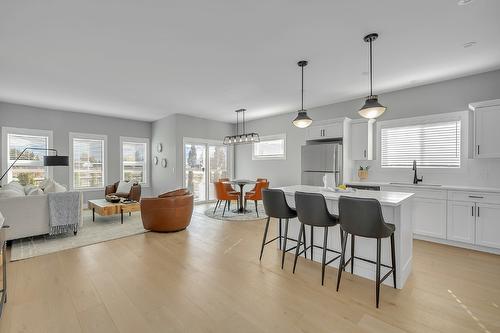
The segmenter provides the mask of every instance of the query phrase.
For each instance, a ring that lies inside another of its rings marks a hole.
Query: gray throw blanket
[[[55,235],[69,232],[71,231],[77,233],[81,218],[81,192],[59,192],[57,193],[48,193],[49,217],[50,231],[50,235]]]

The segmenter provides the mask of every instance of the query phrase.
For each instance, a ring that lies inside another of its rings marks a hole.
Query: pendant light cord
[[[373,59],[372,52],[372,39],[370,39],[370,44],[369,42],[370,48],[370,96],[373,96],[373,92],[372,88],[373,84],[373,78],[372,61],[372,57]]]
[[[304,106],[304,66],[301,66],[302,75],[301,84],[301,111],[305,110],[304,109],[303,104]]]

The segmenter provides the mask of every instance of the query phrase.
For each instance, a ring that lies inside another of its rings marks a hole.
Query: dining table
[[[249,185],[256,184],[256,181],[244,179],[238,179],[234,180],[229,180],[222,183],[226,183],[234,185],[238,185],[240,188],[240,194],[239,207],[235,210],[233,210],[234,213],[245,214],[246,212],[250,212],[251,211],[245,209],[244,204],[244,187],[245,185]]]

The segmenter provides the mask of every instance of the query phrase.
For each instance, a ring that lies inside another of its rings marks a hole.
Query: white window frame
[[[252,160],[286,160],[287,144],[286,136],[285,132],[280,134],[271,135],[265,136],[261,136],[260,138],[260,142],[266,141],[270,141],[282,139],[284,140],[284,149],[283,154],[275,155],[266,155],[268,156],[255,155],[255,143],[252,144]]]
[[[460,121],[460,168],[436,167],[430,167],[418,166],[421,168],[438,172],[452,173],[461,172],[464,167],[465,161],[467,157],[467,146],[469,121],[467,111],[460,111],[458,112],[454,112],[430,115],[406,118],[377,122],[377,145],[378,167],[382,170],[407,169],[409,167],[396,167],[398,166],[390,167],[382,167],[382,161],[381,132],[383,128],[399,127],[437,123],[441,122]]]
[[[137,143],[146,144],[146,149],[144,159],[145,159],[144,176],[145,181],[140,183],[142,187],[149,187],[150,163],[150,138],[130,137],[120,136],[120,179],[124,181],[124,174],[123,151],[123,143]]]
[[[50,130],[30,129],[24,128],[6,127],[2,127],[2,170],[5,170],[9,167],[8,136],[10,134],[28,135],[37,136],[43,136],[48,137],[48,148],[53,148],[53,132]],[[46,167],[48,171],[47,172],[47,178],[53,178],[53,171],[51,167]],[[3,185],[8,183],[8,175],[2,180]],[[50,154],[50,151],[47,151],[46,154]]]
[[[69,172],[69,177],[70,189],[80,191],[96,191],[103,190],[107,184],[108,174],[108,144],[107,135],[83,133],[69,132],[69,165],[70,163]],[[73,151],[74,153],[73,144],[73,139],[104,140],[104,156],[103,161],[104,165],[103,176],[103,187],[81,188],[75,188],[74,185],[73,170],[74,166],[73,161]]]

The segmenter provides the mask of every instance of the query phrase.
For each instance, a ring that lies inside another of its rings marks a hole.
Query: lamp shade
[[[368,119],[372,119],[376,118],[380,116],[385,112],[386,108],[385,106],[381,105],[378,101],[378,96],[374,95],[370,96],[368,96],[363,106],[358,112],[361,116]]]
[[[57,155],[53,156],[44,156],[43,158],[43,162],[44,166],[68,166],[69,164],[69,160],[68,156],[60,156]]]
[[[296,127],[301,128],[305,128],[311,125],[312,121],[312,119],[308,116],[306,111],[304,110],[300,110],[302,111],[299,111],[297,116],[293,121],[293,123]]]

